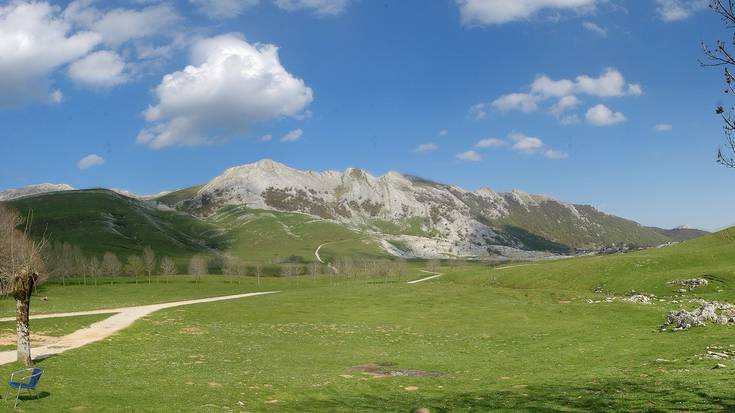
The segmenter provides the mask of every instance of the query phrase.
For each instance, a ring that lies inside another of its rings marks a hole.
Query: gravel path
[[[47,314],[31,316],[31,319],[36,319],[62,317],[69,317],[85,315],[111,313],[115,315],[69,334],[58,338],[55,343],[39,347],[32,348],[33,360],[39,360],[104,339],[129,326],[137,320],[158,310],[187,305],[214,302],[276,293],[279,291],[270,291],[204,298],[165,303],[113,309]],[[0,352],[0,365],[16,362],[17,352],[13,350]],[[16,318],[1,318],[0,321],[10,321]]]
[[[418,283],[432,279],[437,278],[443,275],[444,274],[425,270],[418,270],[421,272],[429,274],[433,274],[433,275],[423,278],[417,280],[409,281],[408,280],[407,284],[413,284]]]

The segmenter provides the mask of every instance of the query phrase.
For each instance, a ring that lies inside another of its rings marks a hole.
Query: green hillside
[[[45,235],[52,242],[59,241],[77,245],[88,255],[101,255],[108,250],[122,256],[141,253],[145,245],[150,245],[159,256],[186,257],[198,252],[204,252],[223,247],[224,238],[218,228],[208,223],[179,212],[158,210],[143,202],[106,190],[94,189],[92,190],[70,191],[50,193],[14,200],[7,203],[10,207],[17,209],[26,216],[31,210],[33,219],[32,232],[35,237]]]
[[[735,290],[730,289],[735,283],[735,227],[672,246],[644,250],[632,253],[585,257],[546,262],[511,265],[506,268],[488,267],[482,271],[472,268],[463,273],[457,273],[455,280],[462,283],[481,284],[518,289],[543,289],[562,290],[589,293],[599,288],[605,294],[624,295],[632,290],[659,295],[673,295],[679,287],[667,283],[672,280],[702,277],[710,280],[709,286],[696,290],[699,296],[725,301],[735,299]]]
[[[190,187],[171,192],[167,194],[153,199],[153,200],[167,205],[173,208],[179,202],[191,199],[204,185],[199,185]]]
[[[248,208],[231,206],[222,209],[205,220],[209,223],[215,225],[226,232],[229,243],[228,252],[249,261],[269,262],[282,260],[288,257],[301,257],[306,263],[316,260],[314,253],[319,245],[327,243],[319,252],[323,260],[330,260],[336,256],[343,255],[373,257],[384,257],[388,255],[376,243],[360,233],[340,224],[301,214],[248,209]]]

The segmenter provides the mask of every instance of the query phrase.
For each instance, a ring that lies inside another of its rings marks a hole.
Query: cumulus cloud
[[[682,20],[701,10],[705,9],[708,5],[709,0],[656,0],[657,6],[657,12],[661,20],[666,22],[670,22]]]
[[[509,139],[514,143],[511,148],[513,150],[528,155],[535,154],[539,154],[549,159],[556,160],[561,160],[566,159],[570,156],[565,152],[550,148],[538,137],[530,136],[520,133],[509,133]]]
[[[513,94],[503,95],[492,102],[492,107],[496,109],[504,111],[517,110],[524,112],[532,112],[538,110],[538,97],[530,94],[522,93],[511,93]]]
[[[303,130],[299,128],[292,130],[287,133],[281,138],[281,142],[294,142],[299,140],[302,139],[303,135]]]
[[[182,70],[165,75],[154,91],[158,102],[145,111],[145,118],[151,124],[140,132],[137,139],[138,143],[158,149],[173,145],[199,145],[223,140],[246,131],[255,123],[283,117],[298,117],[313,100],[313,92],[304,82],[287,71],[280,63],[277,47],[271,44],[251,45],[239,34],[227,34],[195,41],[191,49],[190,64]]]
[[[437,145],[433,143],[426,143],[418,146],[414,149],[414,152],[421,153],[425,152],[434,151],[438,149]]]
[[[603,97],[618,97],[628,95],[640,95],[642,91],[640,84],[627,84],[622,74],[614,68],[608,68],[598,77],[593,77],[585,75],[578,76],[576,79],[576,88],[579,92],[594,96]]]
[[[468,150],[468,151],[460,153],[456,155],[456,158],[463,161],[479,161],[483,158],[482,157],[479,153],[473,150]]]
[[[509,136],[512,141],[515,142],[512,146],[512,149],[519,152],[528,153],[534,153],[541,149],[545,146],[542,140],[536,137],[528,136],[522,133],[511,133]]]
[[[661,123],[655,125],[655,130],[659,132],[667,132],[672,130],[673,128],[671,124]]]
[[[586,113],[586,118],[589,123],[595,126],[609,126],[623,122],[627,119],[621,112],[615,112],[603,104],[598,104],[588,109]]]
[[[51,83],[50,76],[59,68],[89,53],[100,41],[100,35],[89,31],[74,31],[71,24],[64,20],[59,8],[44,2],[12,2],[0,7],[0,107],[12,107],[34,102],[49,102],[60,101],[59,95],[49,91]]]
[[[546,149],[548,150],[544,151],[544,156],[549,159],[557,160],[561,160],[569,158],[568,154],[562,151],[551,149]]]
[[[487,117],[489,108],[487,103],[479,103],[470,107],[469,112],[470,116],[475,119],[483,119]]]
[[[77,0],[70,5],[65,12],[65,17],[101,35],[104,42],[112,46],[117,46],[128,41],[154,36],[171,27],[182,19],[173,7],[167,4],[152,5],[139,10],[118,8],[107,11],[103,11],[90,6],[87,0]]]
[[[594,33],[602,37],[607,37],[608,33],[607,34],[607,29],[593,22],[589,21],[586,21],[582,23],[583,27],[589,31]]]
[[[189,0],[192,4],[196,6],[200,12],[213,19],[221,19],[237,17],[245,11],[259,4],[259,0]]]
[[[557,13],[561,11],[570,11],[578,13],[583,13],[593,11],[599,0],[456,0],[460,10],[461,21],[463,25],[471,26],[498,25],[514,21],[526,20],[536,16],[543,12]]]
[[[98,155],[94,154],[91,154],[84,157],[77,162],[77,167],[81,170],[85,170],[92,167],[97,166],[103,165],[105,163],[105,159]]]
[[[448,134],[448,130],[446,129],[442,129],[438,132],[438,136],[443,137],[447,135]]]
[[[559,116],[565,112],[569,111],[574,109],[581,104],[581,100],[574,95],[562,96],[551,108],[550,111],[553,115]]]
[[[272,140],[273,136],[271,134],[267,134],[265,135],[264,135],[259,138],[258,139],[259,142],[268,142]]]
[[[68,73],[70,78],[75,82],[84,86],[95,88],[108,88],[123,83],[128,79],[125,73],[125,62],[117,53],[109,51],[99,51],[90,54],[81,59],[74,62],[69,66]]]
[[[491,148],[496,147],[503,146],[507,144],[507,142],[501,139],[495,138],[484,138],[486,139],[482,139],[476,143],[475,147],[480,148]]]
[[[528,88],[528,92],[518,92],[500,96],[491,103],[478,103],[469,108],[470,116],[479,119],[487,117],[490,108],[503,111],[515,110],[527,113],[537,111],[543,103],[551,99],[556,99],[555,103],[548,108],[549,113],[557,117],[562,124],[567,124],[577,123],[579,116],[567,113],[576,109],[582,102],[578,96],[583,95],[600,98],[634,96],[642,94],[642,89],[640,85],[635,83],[628,83],[620,72],[613,68],[607,68],[598,76],[580,75],[573,79],[553,79],[543,74],[536,77]]]
[[[274,4],[279,8],[286,11],[310,10],[315,14],[321,16],[335,16],[340,15],[345,12],[349,1],[347,0],[274,0]]]

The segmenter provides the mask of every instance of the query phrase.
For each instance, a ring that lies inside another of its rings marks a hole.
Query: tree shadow
[[[392,394],[353,394],[327,399],[302,399],[290,405],[282,405],[285,411],[374,412],[413,412],[420,408],[428,408],[433,413],[450,412],[524,411],[541,413],[601,411],[610,412],[627,412],[634,411],[657,412],[682,411],[735,411],[735,395],[715,394],[704,389],[695,387],[695,383],[666,382],[662,385],[619,380],[610,380],[582,386],[553,384],[521,387],[498,391],[458,393],[420,398],[420,393],[407,394],[403,397]]]

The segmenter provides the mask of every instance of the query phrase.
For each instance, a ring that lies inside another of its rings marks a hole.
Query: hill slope
[[[67,242],[81,247],[86,254],[101,255],[108,250],[123,256],[140,253],[146,245],[152,246],[158,254],[185,257],[198,252],[205,252],[223,246],[223,237],[221,231],[215,226],[185,214],[173,211],[160,210],[145,202],[130,198],[108,190],[95,189],[91,190],[56,192],[30,196],[7,202],[8,205],[19,210],[25,215],[31,210],[33,214],[32,232],[37,236],[45,234],[51,241]]]

